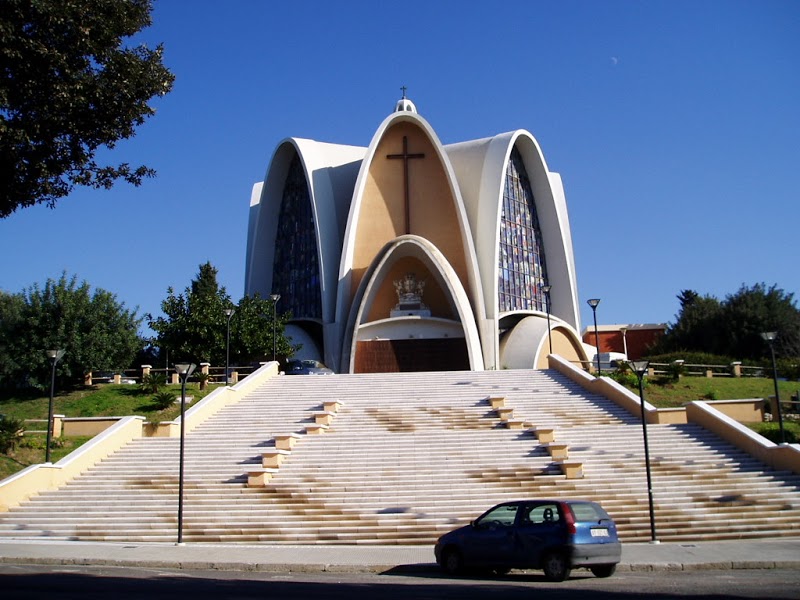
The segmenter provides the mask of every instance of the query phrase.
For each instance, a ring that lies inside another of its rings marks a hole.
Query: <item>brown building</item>
[[[626,354],[628,359],[635,360],[645,356],[652,345],[664,335],[667,325],[663,324],[616,324],[614,325],[598,325],[597,332],[600,353],[615,352]],[[595,346],[595,328],[591,326],[584,329],[582,339],[584,343]]]

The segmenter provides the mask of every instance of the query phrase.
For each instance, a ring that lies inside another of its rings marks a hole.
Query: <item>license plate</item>
[[[595,529],[591,529],[591,536],[594,537],[609,537],[609,533],[607,529],[605,528],[593,528]]]

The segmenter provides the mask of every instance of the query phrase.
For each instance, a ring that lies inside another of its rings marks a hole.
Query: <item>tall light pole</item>
[[[228,385],[229,383],[229,359],[230,337],[230,327],[231,319],[235,311],[233,308],[228,308],[223,311],[227,317],[226,344],[226,357],[225,380],[225,384]]]
[[[183,508],[184,486],[184,458],[185,436],[185,411],[186,389],[186,381],[192,374],[197,366],[193,363],[182,363],[173,365],[180,379],[181,383],[181,409],[180,444],[179,467],[179,487],[178,510],[178,533],[177,544],[183,545]]]
[[[273,341],[273,355],[272,357],[273,363],[276,359],[276,309],[277,303],[281,297],[279,294],[271,294],[270,297],[273,303],[273,319],[272,317],[273,327],[272,335]]]
[[[641,417],[643,433],[648,498],[651,535],[651,543],[658,543],[656,532],[652,483],[646,420],[644,392],[643,385],[643,379],[649,367],[649,361],[644,360],[640,361],[629,361],[629,364],[636,375],[638,379],[641,410]]]
[[[780,401],[776,362],[774,350],[774,341],[777,336],[777,332],[765,332],[760,334],[764,340],[768,342],[770,348],[773,370],[773,375],[776,404],[780,435],[780,442],[785,444],[785,436],[783,423],[782,412]]]
[[[549,353],[553,354],[551,333],[550,312],[550,293],[553,286],[546,285],[541,288],[545,295],[546,305],[547,319],[548,333]]]
[[[598,330],[596,314],[596,309],[600,302],[600,299],[595,298],[587,300],[587,304],[592,308],[593,314],[595,335],[596,347],[597,369],[598,377],[600,373],[600,351]]]
[[[54,396],[55,382],[56,366],[58,362],[65,354],[65,350],[61,349],[49,350],[45,353],[51,362],[51,382],[49,399],[48,418],[48,426],[46,440],[46,452],[45,463],[51,463],[51,447],[54,425]]]

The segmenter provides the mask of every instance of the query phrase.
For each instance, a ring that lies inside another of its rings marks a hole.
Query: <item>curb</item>
[[[405,574],[441,572],[437,563],[423,563],[399,565],[377,565],[317,564],[195,561],[135,560],[38,557],[7,557],[0,557],[0,564],[9,565],[94,566],[127,567],[205,571],[257,572],[280,573],[380,573]],[[789,560],[785,561],[731,561],[675,563],[618,563],[617,572],[665,572],[721,570],[760,570],[779,569],[796,570],[800,569],[800,560]]]

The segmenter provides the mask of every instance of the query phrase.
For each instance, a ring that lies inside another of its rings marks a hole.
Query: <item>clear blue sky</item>
[[[800,296],[800,3],[796,1],[580,1],[432,2],[314,1],[302,2],[162,0],[156,2],[153,25],[140,36],[149,44],[164,43],[166,65],[177,75],[173,93],[156,102],[158,113],[109,155],[109,161],[149,165],[159,174],[138,188],[119,183],[112,191],[77,190],[52,210],[45,207],[22,209],[0,223],[0,288],[11,293],[65,272],[116,294],[128,307],[158,314],[169,285],[182,292],[206,260],[219,269],[219,279],[236,301],[242,296],[249,197],[253,183],[262,179],[275,146],[289,135],[365,147],[398,98],[402,85],[445,144],[526,128],[538,139],[550,169],[563,177],[571,223],[584,328],[592,322],[586,298],[601,297],[597,320],[602,324],[669,322],[678,311],[677,293],[686,288],[723,298],[745,284],[764,282]]]

